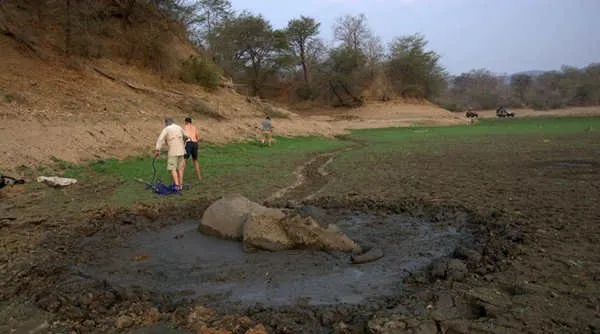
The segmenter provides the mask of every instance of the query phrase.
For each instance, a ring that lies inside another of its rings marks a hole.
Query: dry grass
[[[212,106],[207,102],[201,99],[194,97],[184,97],[177,105],[182,111],[188,114],[193,118],[200,116],[200,117],[204,118],[208,117],[220,121],[228,119],[219,112],[216,108]]]

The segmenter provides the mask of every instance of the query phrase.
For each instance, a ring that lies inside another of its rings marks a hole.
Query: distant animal
[[[477,113],[473,111],[470,110],[466,112],[465,115],[468,118],[478,118],[478,113]]]
[[[496,113],[497,117],[514,117],[515,115],[515,113],[509,110],[505,107],[504,106],[500,106],[500,107],[496,109]]]
[[[25,180],[21,179],[17,179],[9,176],[1,175],[0,176],[0,189],[8,185],[23,184],[25,183]]]

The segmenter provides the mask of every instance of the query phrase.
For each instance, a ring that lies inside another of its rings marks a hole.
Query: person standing
[[[190,117],[186,117],[183,129],[188,138],[185,144],[185,152],[184,158],[187,165],[187,161],[191,156],[195,170],[198,181],[201,179],[201,172],[198,160],[198,152],[199,134],[198,130],[196,126],[192,124],[192,120]]]
[[[161,132],[156,142],[154,157],[159,157],[162,146],[166,143],[168,147],[167,170],[170,171],[176,190],[181,191],[182,187],[183,172],[185,165],[184,154],[185,156],[185,145],[186,135],[183,129],[178,125],[174,123],[172,118],[168,117],[164,120],[165,126]]]
[[[271,119],[268,115],[262,122],[262,126],[261,131],[263,136],[261,140],[261,144],[264,144],[266,139],[269,147],[271,146],[272,142],[272,133],[273,127],[271,121]]]

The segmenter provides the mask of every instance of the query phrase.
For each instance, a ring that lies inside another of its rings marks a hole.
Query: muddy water
[[[354,304],[362,303],[372,298],[397,294],[401,288],[401,282],[408,273],[425,267],[435,258],[452,252],[458,243],[470,238],[461,228],[464,222],[458,221],[443,225],[435,224],[403,215],[387,215],[339,210],[335,212],[326,212],[327,218],[321,217],[335,223],[350,237],[364,245],[375,245],[383,249],[384,257],[376,262],[359,265],[349,264],[349,254],[303,250],[295,250],[276,253],[267,252],[247,253],[243,252],[241,243],[223,240],[203,235],[196,230],[198,222],[189,221],[157,231],[140,233],[123,242],[121,247],[108,250],[83,270],[98,279],[105,279],[113,285],[124,287],[139,286],[145,290],[199,300],[207,304],[216,303],[245,307],[259,303],[270,306],[301,304],[309,305]]]

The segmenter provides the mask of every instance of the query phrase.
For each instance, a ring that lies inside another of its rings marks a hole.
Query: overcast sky
[[[423,34],[429,42],[428,46],[442,56],[441,63],[454,75],[477,68],[485,68],[497,73],[512,73],[530,70],[548,70],[559,69],[563,64],[581,67],[600,60],[600,0],[299,0],[231,0],[235,11],[247,10],[256,14],[262,14],[277,28],[283,28],[289,19],[303,15],[313,17],[322,23],[321,36],[330,42],[332,35],[332,27],[336,18],[345,14],[366,14],[371,29],[386,43],[396,36],[417,33]]]

